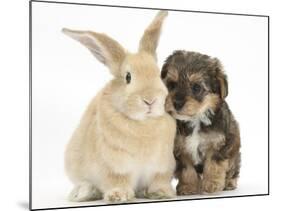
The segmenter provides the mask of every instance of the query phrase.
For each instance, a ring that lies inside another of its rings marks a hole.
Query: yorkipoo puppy
[[[219,60],[215,58],[195,52],[181,51],[176,51],[167,58],[162,68],[161,77],[168,89],[169,94],[166,100],[166,109],[177,121],[177,134],[174,149],[174,154],[177,162],[177,166],[175,176],[178,180],[177,189],[177,194],[182,195],[204,193],[211,193],[224,190],[231,190],[236,188],[239,175],[240,165],[240,136],[238,124],[234,118],[225,99],[228,94],[228,82],[222,66]]]

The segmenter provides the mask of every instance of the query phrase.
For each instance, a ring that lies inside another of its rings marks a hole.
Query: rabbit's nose
[[[150,106],[157,100],[155,99],[151,100],[143,99],[144,103],[149,106]]]

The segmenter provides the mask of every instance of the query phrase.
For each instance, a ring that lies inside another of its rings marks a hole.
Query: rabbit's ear
[[[156,50],[161,31],[162,24],[165,18],[168,14],[168,11],[159,11],[158,13],[152,22],[145,31],[140,41],[139,47],[139,51],[144,51],[152,55],[156,58]]]
[[[80,31],[72,30],[64,28],[63,33],[78,41],[90,50],[93,55],[101,62],[107,66],[108,66],[112,74],[116,76],[118,75],[120,66],[122,63],[126,55],[125,51],[121,45],[117,42],[111,38],[104,34],[88,31]]]

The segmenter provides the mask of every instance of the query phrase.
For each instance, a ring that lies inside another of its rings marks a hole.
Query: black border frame
[[[249,14],[241,13],[231,13],[207,11],[187,10],[174,9],[160,8],[138,7],[134,6],[114,5],[97,4],[68,2],[35,0],[30,0],[29,3],[29,210],[47,210],[62,209],[77,208],[96,207],[105,206],[128,205],[138,204],[157,203],[167,202],[190,201],[212,199],[237,198],[245,197],[262,196],[270,196],[270,16],[268,15]],[[188,199],[176,199],[153,201],[138,202],[120,203],[116,203],[96,205],[83,205],[79,206],[59,207],[42,208],[34,209],[32,207],[32,3],[36,2],[44,3],[63,4],[74,5],[95,6],[106,7],[127,8],[134,9],[157,10],[163,10],[183,12],[196,13],[218,14],[223,15],[249,16],[254,17],[261,17],[267,19],[268,31],[268,58],[267,56],[268,62],[268,112],[268,160],[268,188],[267,193],[261,194],[238,195],[236,196],[223,196],[207,197]]]

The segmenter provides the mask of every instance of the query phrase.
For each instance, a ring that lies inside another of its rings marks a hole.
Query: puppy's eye
[[[192,85],[192,91],[194,95],[196,95],[200,93],[202,89],[201,85],[197,83],[196,83]]]
[[[131,81],[131,76],[130,72],[127,72],[126,77],[126,81],[128,85]]]
[[[176,82],[168,82],[167,85],[168,90],[173,90],[176,86]]]

